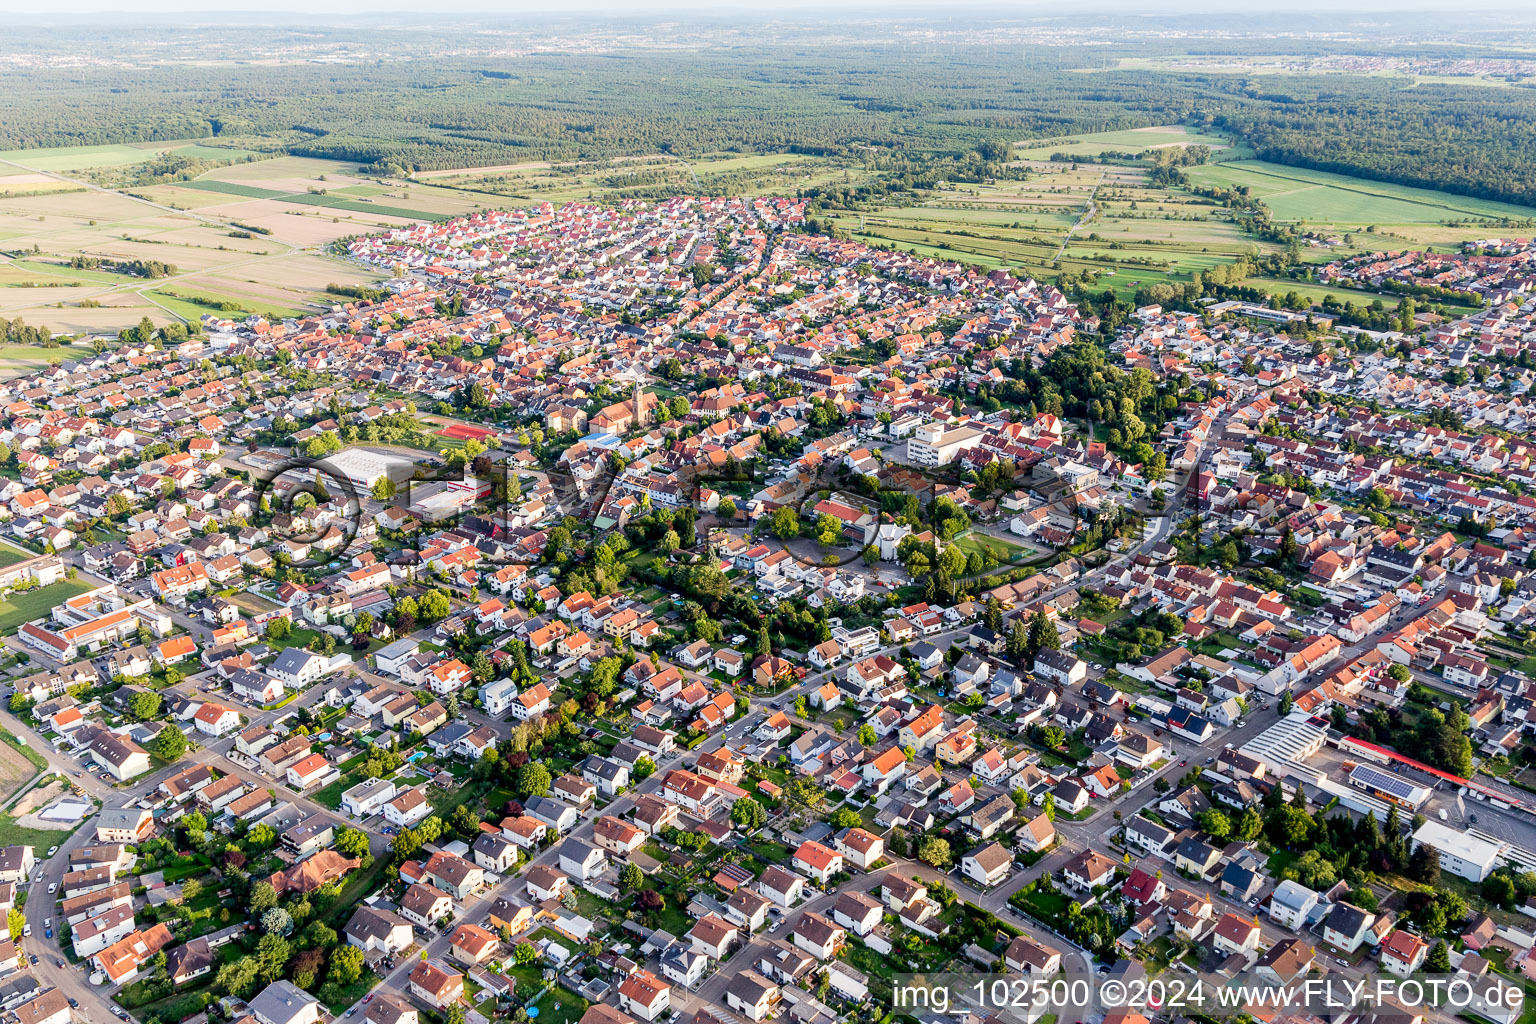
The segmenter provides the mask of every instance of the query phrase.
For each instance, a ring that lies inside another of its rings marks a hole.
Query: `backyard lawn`
[[[582,1018],[589,1006],[586,1000],[561,986],[556,986],[544,994],[542,998],[535,1004],[540,1011],[537,1019],[540,1024],[573,1024]]]

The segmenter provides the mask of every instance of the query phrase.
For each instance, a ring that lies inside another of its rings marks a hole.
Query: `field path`
[[[1086,206],[1072,226],[1068,228],[1058,249],[1052,260],[1053,264],[1059,263],[1073,235],[1096,210],[1095,200],[1097,193],[1102,186],[1108,173],[1107,169],[1101,172],[1100,176],[1088,198]]]

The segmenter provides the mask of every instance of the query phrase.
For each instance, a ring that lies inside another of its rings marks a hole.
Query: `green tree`
[[[154,751],[161,759],[169,762],[179,759],[188,749],[189,743],[186,737],[179,728],[169,726],[161,730],[154,743]]]
[[[344,827],[334,836],[333,847],[337,852],[349,857],[360,858],[367,856],[370,850],[370,843],[368,835],[364,832],[356,828]]]
[[[331,981],[343,986],[349,985],[357,981],[361,976],[364,965],[364,957],[362,951],[357,947],[348,944],[335,947],[331,952],[328,976]]]
[[[547,795],[551,781],[550,771],[541,761],[530,761],[519,769],[517,787],[519,794],[525,797],[534,796]]]
[[[773,512],[770,518],[770,529],[773,535],[782,541],[798,536],[799,532],[799,519],[794,509],[787,506],[781,506]]]
[[[260,939],[257,945],[255,958],[257,962],[259,976],[269,984],[280,977],[292,951],[290,943],[281,935],[276,932],[269,932]],[[286,911],[279,911],[275,908],[268,913],[280,913],[287,917]]]
[[[259,964],[257,958],[249,956],[242,956],[221,966],[215,977],[215,987],[234,996],[243,997],[250,993],[258,980],[259,972]]]
[[[766,812],[762,805],[754,797],[746,796],[737,799],[731,808],[730,815],[731,820],[742,832],[748,832],[760,828],[766,821]]]
[[[637,864],[628,861],[619,873],[619,882],[621,890],[625,892],[635,892],[644,885],[644,874]]]
[[[1216,840],[1224,840],[1232,833],[1232,826],[1230,818],[1222,811],[1213,808],[1205,811],[1200,816],[1200,823],[1202,830]]]
[[[858,728],[857,735],[857,739],[862,746],[868,747],[874,745],[878,739],[876,732],[872,725],[865,723]]]
[[[131,715],[138,721],[149,721],[158,717],[160,713],[163,699],[159,693],[152,691],[143,691],[134,694],[130,700],[129,707]]]
[[[858,812],[849,807],[843,807],[833,813],[830,822],[834,828],[841,829],[860,827],[862,823],[862,819]]]
[[[1028,637],[1028,657],[1031,662],[1040,651],[1046,649],[1059,650],[1061,645],[1059,634],[1054,621],[1049,618],[1043,610],[1038,610],[1030,618]]]
[[[925,836],[918,845],[917,857],[921,861],[939,869],[946,870],[952,865],[950,844],[946,840],[937,836]]]
[[[819,544],[823,547],[831,547],[837,545],[841,539],[842,533],[842,522],[830,514],[823,514],[818,517],[816,524],[816,536]]]
[[[1446,943],[1438,940],[1432,948],[1426,958],[1424,965],[1426,972],[1433,974],[1449,974],[1452,969]]]
[[[252,886],[247,899],[247,906],[254,913],[259,914],[277,905],[278,895],[271,882],[259,881]]]
[[[452,610],[448,596],[442,591],[438,589],[433,589],[424,594],[417,603],[421,618],[429,622],[439,620],[446,617]]]

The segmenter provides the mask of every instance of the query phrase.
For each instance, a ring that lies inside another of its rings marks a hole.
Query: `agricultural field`
[[[1479,236],[1479,227],[1450,227],[1446,223],[1470,219],[1523,220],[1536,216],[1536,209],[1411,187],[1246,159],[1190,168],[1187,173],[1192,183],[1225,187],[1246,186],[1269,207],[1276,221],[1297,222],[1319,229],[1331,228],[1341,232],[1361,232],[1372,226],[1380,234],[1417,245],[1452,242]]]
[[[841,179],[845,173],[857,179],[866,173],[859,165],[803,154],[727,154],[691,160],[661,155],[591,163],[554,164],[535,162],[453,171],[418,172],[415,179],[486,194],[499,202],[599,200],[641,195],[696,193],[743,195],[793,194],[797,189]]]
[[[1187,283],[1195,273],[1248,256],[1274,253],[1276,246],[1247,234],[1230,210],[1186,187],[1154,185],[1145,166],[1123,161],[1108,164],[1050,161],[1052,153],[1071,152],[1084,156],[1195,144],[1217,147],[1214,163],[1184,168],[1192,186],[1245,186],[1265,201],[1277,221],[1302,221],[1321,234],[1335,234],[1331,244],[1302,249],[1302,260],[1324,262],[1349,253],[1401,244],[1447,248],[1487,233],[1486,223],[1451,225],[1456,221],[1531,218],[1535,209],[1259,162],[1218,136],[1174,125],[1021,144],[1018,154],[1029,176],[1023,180],[956,186],[933,193],[923,203],[835,215],[837,226],[873,244],[893,245],[925,255],[1016,270],[1047,280],[1064,271],[1097,270],[1100,284],[1126,296],[1147,285]],[[1327,291],[1296,282],[1261,279],[1248,282],[1268,290],[1322,296]],[[1357,303],[1375,296],[1352,294]]]
[[[390,187],[346,173],[356,168],[333,161],[281,158],[215,167],[195,181],[118,191],[88,190],[31,195],[31,187],[7,189],[5,182],[43,177],[58,184],[58,179],[0,164],[16,172],[0,178],[0,315],[66,332],[114,332],[146,315],[157,324],[177,319],[193,321],[206,314],[298,317],[328,309],[334,300],[323,292],[327,283],[375,285],[380,275],[322,253],[322,247],[339,236],[471,211],[483,205],[480,199],[433,187]],[[106,166],[128,166],[160,151],[211,159],[243,153],[181,142],[152,146],[73,147],[25,152],[25,165],[63,174]],[[110,260],[151,260],[175,266],[175,274],[153,280],[67,265],[81,255]]]
[[[612,198],[648,189],[669,194],[702,190],[748,194],[780,193],[863,170],[821,158],[789,154],[727,155],[692,162],[662,156],[584,165],[527,164],[422,174],[420,180],[394,181],[358,176],[356,165],[334,160],[282,157],[216,166],[191,180],[102,191],[57,178],[130,169],[161,153],[218,161],[246,157],[244,152],[182,141],[139,145],[71,147],[0,154],[0,191],[0,263],[0,315],[66,332],[112,332],[147,315],[156,324],[176,319],[194,321],[207,314],[294,317],[322,311],[333,303],[323,290],[328,283],[376,285],[380,276],[323,252],[337,238],[425,220],[454,217],[490,207],[581,198]],[[153,260],[174,265],[176,274],[153,281],[67,265],[77,255],[114,260]],[[50,358],[38,355],[28,365],[43,365]]]
[[[106,168],[124,168],[143,163],[157,156],[165,154],[214,161],[236,160],[255,155],[251,151],[199,144],[195,139],[153,142],[59,147],[49,149],[0,151],[0,160],[44,172],[69,173]]]
[[[1204,144],[1218,153],[1233,149],[1233,141],[1227,137],[1178,125],[1168,125],[1064,137],[1052,140],[1020,140],[1017,157],[1028,160],[1047,160],[1056,152],[1085,157],[1097,156],[1106,152],[1139,152],[1149,149]]]
[[[1027,179],[984,185],[962,185],[938,192],[919,205],[887,208],[874,213],[845,213],[835,218],[837,224],[852,234],[878,244],[893,244],[922,253],[992,267],[1016,269],[1046,280],[1063,271],[1099,270],[1104,286],[1127,292],[1148,284],[1188,281],[1193,273],[1247,254],[1273,249],[1244,234],[1225,207],[1181,189],[1152,185],[1145,168],[1134,166],[1043,162],[1029,162]]]

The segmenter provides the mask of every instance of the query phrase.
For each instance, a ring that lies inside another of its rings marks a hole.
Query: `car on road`
[[[66,967],[65,962],[60,958],[55,958],[55,965],[61,969]]]
[[[53,931],[50,927],[45,930],[45,938],[51,939],[53,936]]]
[[[47,890],[50,895],[56,893],[58,887],[58,883],[50,883]]]
[[[1205,764],[1212,764],[1215,760],[1215,756],[1210,756],[1205,759]]]
[[[35,955],[31,955],[29,959],[31,964],[36,966],[39,962],[39,958]]]
[[[1179,763],[1180,767],[1188,766],[1188,759],[1182,759]]]
[[[69,1005],[73,1008],[78,1008],[79,1004],[77,1000],[73,998],[69,998],[68,1001]]]
[[[357,1009],[356,1005],[348,1009],[345,1014],[346,1017],[351,1017],[355,1015]]]
[[[374,995],[370,993],[364,997],[363,1002],[365,1005],[370,1002]]]

